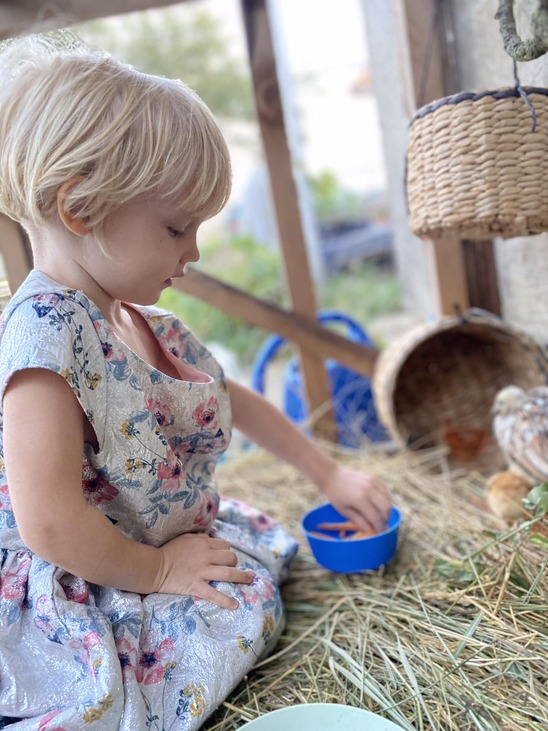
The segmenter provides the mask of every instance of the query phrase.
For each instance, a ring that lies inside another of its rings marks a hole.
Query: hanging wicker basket
[[[469,311],[464,317],[447,317],[436,323],[416,327],[381,351],[376,363],[372,381],[374,397],[378,415],[398,445],[418,449],[445,446],[464,462],[482,455],[487,470],[499,466],[501,455],[492,437],[492,408],[495,395],[500,388],[512,384],[527,388],[548,383],[548,359],[540,346],[526,334],[511,327],[490,313]],[[465,448],[467,437],[476,442],[477,450]],[[450,439],[461,439],[462,449],[457,449],[458,444]]]
[[[420,109],[410,122],[407,168],[407,194],[411,229],[418,236],[434,240],[451,231],[467,239],[507,238],[537,234],[548,230],[548,88],[522,87],[527,99],[521,97],[517,87],[475,94],[464,93],[441,99]]]

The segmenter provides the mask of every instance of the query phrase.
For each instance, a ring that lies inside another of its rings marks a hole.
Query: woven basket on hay
[[[513,328],[489,313],[471,314],[461,317],[447,317],[434,324],[420,325],[394,341],[379,354],[372,380],[376,406],[380,418],[398,445],[419,449],[446,445],[462,462],[476,459],[483,452],[483,467],[488,471],[501,466],[501,454],[492,438],[492,407],[497,390],[513,383],[526,389],[548,383],[548,358],[540,346],[526,334]],[[464,443],[461,450],[449,440],[460,437]],[[471,449],[466,451],[467,438],[472,440]]]
[[[529,104],[519,94],[518,88],[511,88],[474,94],[462,93],[436,101],[418,110],[410,123],[407,170],[407,191],[411,230],[418,236],[435,239],[450,231],[458,233],[461,238],[482,239],[498,236],[507,238],[537,234],[548,229],[548,88],[524,87]]]

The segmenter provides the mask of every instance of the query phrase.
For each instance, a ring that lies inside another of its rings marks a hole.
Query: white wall
[[[391,0],[362,0],[362,4],[368,42],[369,54],[375,93],[377,99],[390,194],[391,211],[395,237],[395,257],[404,296],[405,307],[412,313],[423,319],[430,319],[436,311],[436,299],[430,270],[425,255],[424,243],[416,238],[409,229],[406,198],[404,186],[408,120],[405,108],[400,63],[398,56],[395,14],[395,3]]]

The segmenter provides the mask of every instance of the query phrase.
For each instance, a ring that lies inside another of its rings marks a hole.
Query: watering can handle
[[[263,344],[259,350],[255,360],[251,376],[251,385],[252,389],[264,395],[264,383],[266,367],[282,345],[286,342],[285,338],[275,334],[270,336]],[[370,338],[359,324],[349,316],[336,311],[327,310],[318,313],[318,321],[323,324],[329,322],[337,322],[346,325],[349,332],[350,338],[356,342],[373,347],[374,345]]]

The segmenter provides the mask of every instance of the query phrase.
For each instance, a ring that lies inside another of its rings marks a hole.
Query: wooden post
[[[425,242],[427,253],[431,261],[431,269],[436,287],[438,313],[445,315],[453,315],[459,311],[463,312],[470,307],[463,249],[460,243],[460,238],[454,234],[447,234],[434,240]]]
[[[268,0],[242,0],[242,9],[258,118],[270,180],[279,235],[281,243],[289,292],[293,310],[298,314],[316,320],[317,310],[298,198],[298,193],[293,174],[291,155],[287,137],[268,9]],[[311,414],[319,413],[313,425],[314,433],[335,440],[335,432],[329,383],[322,358],[316,353],[301,347],[300,356],[304,382]]]
[[[494,250],[494,240],[465,240],[461,240],[465,267],[465,276],[467,281],[470,305],[483,309],[500,316],[502,312]]]
[[[450,7],[441,0],[398,0],[397,4],[401,71],[404,82],[406,105],[410,117],[420,107],[434,100],[456,92],[455,73],[446,42],[446,31],[450,21]],[[475,242],[464,243],[458,236],[449,235],[441,239],[426,243],[427,254],[432,260],[439,315],[453,315],[456,307],[463,311],[471,306],[483,307],[499,315],[500,308],[493,242],[487,241],[477,242],[481,250],[476,253],[469,251]]]
[[[0,254],[2,258],[10,291],[13,294],[26,277],[32,267],[32,261],[29,248],[26,243],[23,232],[16,222],[4,215],[0,213]]]

